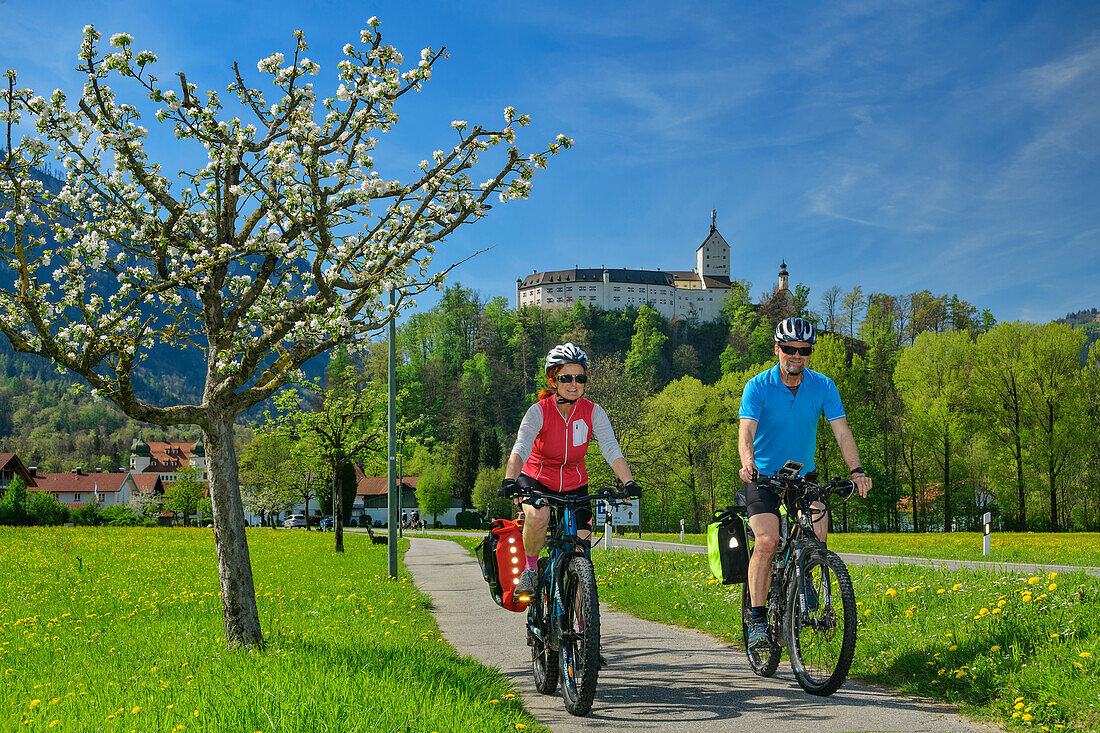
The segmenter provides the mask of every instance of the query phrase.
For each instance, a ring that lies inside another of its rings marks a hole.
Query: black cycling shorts
[[[588,495],[588,483],[582,486],[572,490],[561,492],[555,492],[522,472],[517,479],[517,483],[524,489],[533,489],[537,491],[548,493],[558,493],[564,496],[582,495]],[[574,513],[578,530],[583,529],[591,530],[591,525],[593,514],[590,506],[585,506],[576,509]]]
[[[779,498],[777,494],[767,487],[762,487],[755,483],[745,482],[745,488],[747,509],[746,513],[748,517],[760,514],[772,514],[779,517]]]

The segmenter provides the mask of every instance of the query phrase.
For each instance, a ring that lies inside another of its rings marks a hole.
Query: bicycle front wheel
[[[600,640],[598,599],[593,566],[587,558],[578,556],[569,558],[564,570],[561,588],[564,620],[561,643],[560,674],[563,699],[568,713],[582,717],[590,710],[595,694],[599,664]]]
[[[771,677],[776,672],[781,656],[781,648],[774,638],[771,644],[767,649],[751,649],[748,644],[749,634],[748,624],[751,617],[751,604],[749,590],[749,584],[745,581],[742,585],[742,605],[741,609],[743,641],[750,667],[755,674],[766,677]],[[770,593],[777,593],[776,589],[772,588]]]
[[[788,606],[792,619],[789,629],[788,645],[791,664],[796,678],[803,689],[812,695],[827,696],[838,690],[846,678],[854,656],[857,620],[854,590],[845,564],[835,553],[825,550],[812,550],[806,563],[803,581],[807,598],[807,607],[803,608],[798,595],[798,583],[793,583]]]

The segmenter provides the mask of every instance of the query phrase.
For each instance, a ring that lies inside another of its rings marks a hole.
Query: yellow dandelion
[[[525,724],[521,723],[516,723],[514,727],[518,730],[525,730],[527,726]]]
[[[885,591],[884,595],[893,597],[897,595],[897,591],[893,588],[889,588]]]
[[[1037,583],[1042,582],[1043,578],[1038,576],[1033,576],[1028,579],[1027,584],[1029,585],[1033,585]]]
[[[1000,651],[1001,647],[998,645],[994,645],[991,647],[991,651],[994,652]]]
[[[1022,600],[1025,602],[1029,602],[1033,599],[1030,593],[1024,593],[1022,596]]]
[[[131,715],[135,715],[141,711],[141,707],[138,706],[134,706],[131,711]]]
[[[961,583],[957,583],[953,585],[952,590],[954,591],[958,591],[961,587]]]
[[[499,704],[499,700],[497,699],[490,699],[489,702],[491,704]]]
[[[199,712],[200,711],[196,709],[193,713],[193,717],[198,718],[200,714]]]
[[[949,651],[955,651],[958,649],[958,645],[954,644],[949,647]]]
[[[1080,658],[1088,658],[1092,656],[1093,655],[1089,652],[1081,652],[1079,655]]]
[[[1048,585],[1047,589],[1048,591],[1052,591],[1056,590],[1057,586],[1057,584],[1056,583],[1052,583]]]
[[[998,608],[994,608],[989,612],[993,615],[996,615],[1002,613],[1002,609],[999,607]]]
[[[1051,572],[1047,575],[1047,579],[1052,580],[1056,578],[1058,574],[1057,572]]]
[[[49,723],[48,727],[51,728],[55,727],[55,726],[59,725],[59,720],[55,719]]]
[[[1022,721],[1029,722],[1035,719],[1031,714],[1026,713],[1021,716]]]
[[[1082,669],[1085,667],[1079,662],[1074,662],[1072,663],[1075,669]]]

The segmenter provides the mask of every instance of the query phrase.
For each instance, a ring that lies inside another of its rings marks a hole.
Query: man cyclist
[[[862,468],[856,443],[847,422],[838,390],[831,379],[806,367],[817,337],[813,324],[799,316],[779,322],[774,333],[774,352],[778,358],[778,365],[750,380],[743,391],[739,413],[739,452],[742,465],[739,475],[746,485],[747,514],[756,541],[747,572],[751,604],[748,647],[757,648],[770,646],[765,605],[771,579],[770,570],[779,535],[779,496],[754,482],[758,472],[763,475],[775,474],[789,459],[801,463],[807,472],[814,470],[818,419],[822,414],[828,420],[852,479],[861,495],[865,497],[873,484]],[[818,538],[825,543],[828,518],[824,513],[814,525]],[[816,606],[816,598],[806,600],[811,607]]]
[[[631,495],[640,495],[640,490],[618,444],[606,413],[603,409],[583,396],[588,377],[588,356],[571,342],[553,347],[546,358],[545,371],[549,387],[540,391],[539,400],[527,410],[520,424],[516,441],[507,462],[503,486],[507,490],[517,485],[543,492],[588,495],[585,455],[591,438],[596,438],[603,456]],[[523,504],[524,517],[523,538],[526,563],[513,594],[517,599],[530,598],[537,581],[537,558],[545,542],[550,513],[550,507]],[[576,510],[578,536],[583,539],[589,537],[592,512],[586,508]]]

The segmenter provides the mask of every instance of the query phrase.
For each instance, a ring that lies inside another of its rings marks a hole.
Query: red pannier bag
[[[486,538],[474,549],[485,580],[489,585],[490,595],[497,604],[506,609],[516,612],[526,611],[528,602],[513,600],[513,591],[525,566],[525,557],[521,530],[515,521],[496,519],[492,524]]]

